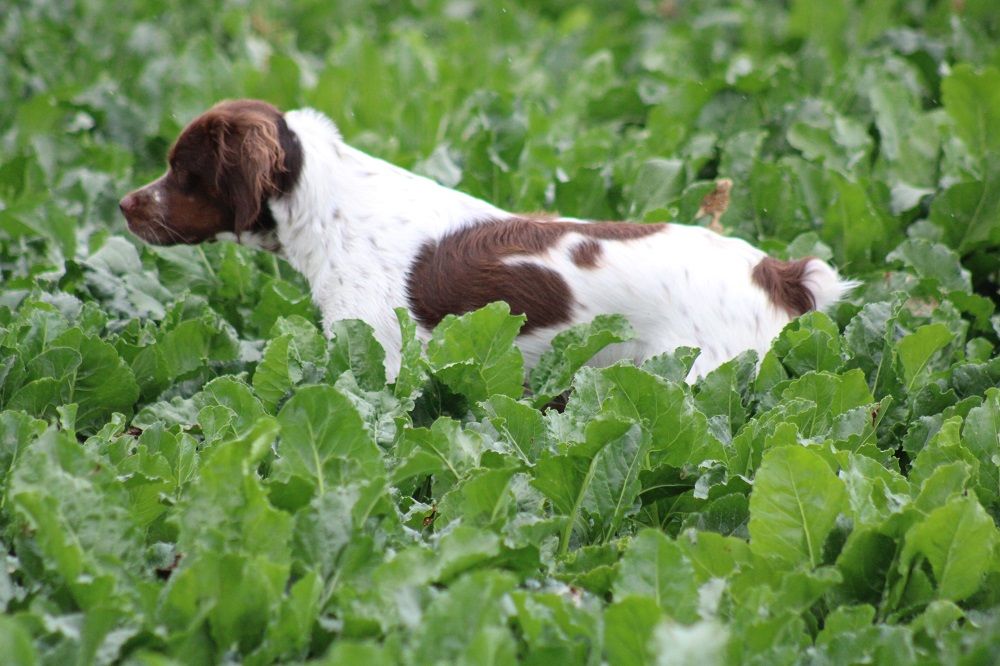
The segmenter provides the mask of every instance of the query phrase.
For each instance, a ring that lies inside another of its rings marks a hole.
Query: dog
[[[514,214],[369,155],[346,144],[332,120],[312,109],[283,112],[262,101],[238,100],[219,103],[188,124],[170,150],[167,173],[119,201],[130,231],[148,243],[164,245],[229,239],[281,255],[306,278],[328,334],[334,321],[353,317],[368,322],[385,351],[386,374],[392,382],[401,364],[401,335],[394,308],[407,308],[424,342],[444,316],[469,312],[494,301],[506,301],[512,312],[527,317],[516,341],[530,369],[559,332],[602,314],[624,314],[634,330],[634,339],[605,348],[590,363],[603,366],[625,358],[637,362],[684,345],[701,349],[688,377],[691,382],[747,349],[763,354],[788,321],[810,310],[830,308],[854,285],[821,259],[777,260],[743,240],[727,237],[703,227],[671,223],[594,222],[564,217]]]

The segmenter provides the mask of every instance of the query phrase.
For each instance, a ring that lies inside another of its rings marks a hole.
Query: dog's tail
[[[752,279],[767,295],[773,305],[786,311],[792,318],[811,310],[825,310],[840,300],[852,289],[859,285],[859,282],[842,279],[835,269],[825,262],[816,258],[808,258],[791,261],[786,261],[765,257],[752,270]]]

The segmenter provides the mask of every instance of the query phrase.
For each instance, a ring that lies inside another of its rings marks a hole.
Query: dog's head
[[[266,204],[268,198],[290,192],[301,168],[302,151],[297,138],[289,129],[281,113],[269,104],[251,99],[221,102],[191,122],[183,131],[169,152],[167,172],[156,180],[124,197],[119,205],[132,232],[147,242],[155,244],[199,243],[228,233],[237,235],[273,233],[274,221]]]

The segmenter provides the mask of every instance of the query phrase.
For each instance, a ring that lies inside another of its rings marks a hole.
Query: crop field
[[[4,664],[612,664],[1000,664],[1000,5],[994,0],[694,0],[477,2],[473,0],[343,1],[0,0],[0,546],[0,661]],[[122,195],[163,172],[167,148],[187,121],[222,98],[261,97],[284,109],[312,106],[332,117],[350,144],[512,211],[550,210],[574,217],[708,223],[695,212],[720,177],[734,182],[721,227],[783,258],[818,255],[864,283],[831,313],[809,313],[786,327],[765,357],[742,354],[691,386],[682,381],[697,352],[684,347],[640,365],[585,366],[595,351],[631,335],[626,321],[608,316],[564,334],[531,373],[512,343],[523,321],[501,303],[441,323],[424,350],[402,311],[403,371],[387,385],[380,348],[363,322],[341,321],[327,340],[303,279],[282,259],[230,243],[152,248],[129,235],[116,204]],[[571,388],[564,411],[544,406]]]

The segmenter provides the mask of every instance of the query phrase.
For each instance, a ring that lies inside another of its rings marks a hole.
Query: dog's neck
[[[402,306],[407,302],[401,290],[409,267],[421,244],[447,232],[484,219],[505,217],[510,214],[488,203],[445,187],[346,145],[333,123],[320,113],[307,109],[285,113],[285,120],[303,148],[303,164],[296,183],[289,194],[269,201],[284,256],[309,282],[313,296],[323,312],[334,311],[371,318],[366,301],[391,314],[385,305]],[[337,308],[323,307],[336,301]]]

